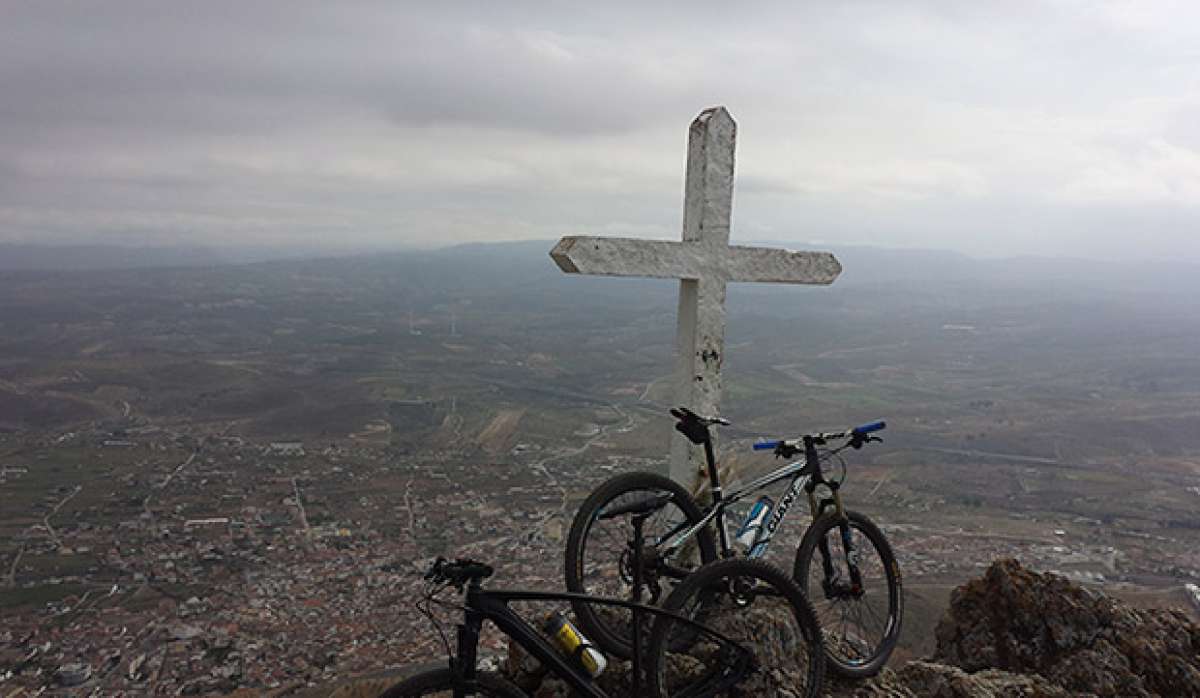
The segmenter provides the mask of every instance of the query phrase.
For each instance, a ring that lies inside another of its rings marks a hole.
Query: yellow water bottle
[[[556,611],[547,615],[543,628],[545,631],[564,654],[571,657],[576,657],[585,670],[593,677],[600,675],[607,666],[607,661],[603,654],[594,648],[580,632],[562,613]]]

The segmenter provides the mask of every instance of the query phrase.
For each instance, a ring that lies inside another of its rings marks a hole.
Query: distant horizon
[[[441,244],[393,243],[350,243],[339,245],[258,244],[224,245],[197,243],[181,243],[138,244],[127,242],[78,242],[60,241],[44,242],[0,241],[0,248],[23,248],[31,251],[96,250],[150,254],[203,254],[215,256],[220,264],[233,264],[349,258],[373,254],[434,253],[448,252],[456,248],[522,246],[544,245],[548,264],[552,264],[547,255],[559,238],[530,238],[506,240],[473,240]],[[776,240],[741,240],[734,238],[729,244],[774,247],[799,250],[863,251],[906,254],[952,255],[972,262],[1042,261],[1104,266],[1133,267],[1164,263],[1173,266],[1200,267],[1200,261],[1168,257],[1130,256],[1116,259],[1084,256],[1022,253],[1002,255],[974,254],[956,249],[929,247],[902,247],[858,243],[800,243]],[[0,271],[22,268],[18,266],[7,266],[0,259]],[[57,267],[33,267],[48,270]]]

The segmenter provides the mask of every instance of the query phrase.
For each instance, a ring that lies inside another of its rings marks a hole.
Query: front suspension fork
[[[483,620],[481,615],[468,609],[466,613],[465,622],[457,626],[458,635],[457,640],[457,656],[450,659],[450,666],[455,678],[453,690],[453,698],[466,698],[469,691],[474,693],[477,678],[476,667],[478,645]]]
[[[808,492],[810,507],[813,512],[814,521],[820,517],[829,506],[833,506],[837,521],[851,586],[849,591],[856,595],[861,594],[863,587],[859,563],[860,559],[859,552],[854,544],[850,526],[840,494],[838,483],[826,483],[832,497],[820,500],[819,504],[812,490]],[[827,597],[834,596],[836,579],[841,575],[836,570],[828,539],[822,536],[818,542],[818,548],[820,552],[823,575],[823,590]]]

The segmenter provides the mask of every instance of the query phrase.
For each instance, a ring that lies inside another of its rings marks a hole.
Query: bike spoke
[[[866,610],[873,621],[876,628],[878,628],[878,633],[881,637],[887,628],[887,624],[879,615],[874,606],[869,600],[864,599],[860,601],[860,605]]]
[[[777,591],[770,593],[760,580],[724,578],[693,595],[679,610],[680,614],[693,619],[752,650],[758,669],[736,686],[725,690],[721,695],[742,697],[804,695],[811,667],[808,640],[796,617],[790,601]],[[676,623],[669,626],[668,643],[675,649],[666,655],[666,686],[669,694],[690,695],[714,679],[729,661],[727,650],[706,636],[698,636],[693,628]],[[750,587],[747,594],[728,592],[740,582]]]
[[[583,568],[579,575],[580,590],[591,595],[634,601],[633,539],[634,529],[629,517],[623,516],[607,519],[600,518],[598,514],[661,494],[664,490],[648,488],[624,491],[605,502],[597,511],[597,516],[591,520],[582,547]],[[653,554],[653,542],[661,540],[689,518],[675,502],[671,502],[647,517],[642,526],[644,544],[651,553],[643,560],[643,586],[639,599],[643,603],[657,604],[679,581],[677,577],[658,573],[658,561]],[[588,614],[609,633],[630,643],[632,636],[632,613],[626,609],[608,606],[590,605]],[[699,565],[698,550],[685,548],[670,559],[661,561],[689,571]]]
[[[849,549],[854,551],[861,588],[855,591],[849,560],[839,527],[832,526],[825,536],[832,570],[827,581],[819,549],[815,553],[808,567],[807,589],[826,633],[826,641],[830,654],[851,665],[870,662],[887,638],[891,624],[889,620],[894,612],[888,585],[887,571],[878,550],[867,536],[851,521]],[[831,589],[832,597],[826,598],[825,588]]]

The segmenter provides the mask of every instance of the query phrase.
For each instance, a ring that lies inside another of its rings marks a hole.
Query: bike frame
[[[586,698],[609,698],[594,682],[590,674],[575,662],[569,662],[539,633],[508,606],[513,601],[548,601],[593,603],[627,609],[631,612],[634,634],[631,689],[635,693],[640,692],[642,676],[642,656],[641,635],[643,615],[666,616],[683,623],[735,650],[737,654],[736,663],[727,668],[717,680],[717,685],[709,689],[711,695],[737,684],[754,666],[753,654],[736,642],[681,615],[641,604],[643,527],[645,519],[662,504],[651,503],[648,507],[636,507],[630,510],[636,548],[635,557],[634,592],[632,601],[592,596],[587,594],[514,590],[506,591],[485,591],[477,577],[468,583],[464,611],[464,622],[458,626],[458,652],[449,661],[454,678],[454,696],[458,698],[475,685],[478,641],[484,620],[490,620],[506,635],[515,641],[553,673],[568,683],[578,696]],[[734,669],[731,677],[727,672]]]
[[[476,688],[476,668],[478,644],[483,621],[489,621],[518,644],[553,674],[565,681],[578,695],[587,698],[612,698],[594,682],[590,674],[576,663],[570,661],[534,628],[509,607],[510,603],[518,601],[584,602],[624,608],[634,612],[669,617],[737,649],[739,657],[738,669],[732,677],[714,687],[713,692],[726,689],[741,680],[753,661],[752,653],[735,641],[688,618],[659,608],[617,599],[591,596],[586,594],[516,590],[485,590],[476,583],[467,587],[463,624],[458,625],[457,654],[450,659],[450,667],[455,677],[454,697],[458,698]]]
[[[790,478],[791,482],[783,496],[773,509],[769,521],[747,554],[749,558],[760,558],[767,552],[770,542],[794,501],[802,490],[807,494],[812,520],[816,520],[828,506],[833,506],[839,517],[845,518],[845,511],[839,491],[841,483],[825,481],[821,467],[821,457],[816,448],[818,440],[810,436],[804,436],[805,457],[803,461],[795,461],[761,477],[727,495],[723,491],[716,465],[711,436],[706,426],[703,444],[706,458],[712,501],[698,522],[690,526],[683,522],[657,540],[658,544],[666,541],[660,557],[670,558],[697,533],[715,520],[722,557],[726,558],[735,555],[729,544],[724,509],[748,495]],[[827,581],[832,569],[827,541],[821,540],[819,547]],[[861,581],[855,560],[849,559],[848,564],[853,582],[858,585]],[[842,535],[846,551],[852,550],[848,527],[843,526]],[[822,486],[829,490],[831,497],[818,500],[815,491]],[[832,456],[848,447],[844,445],[829,452]]]

